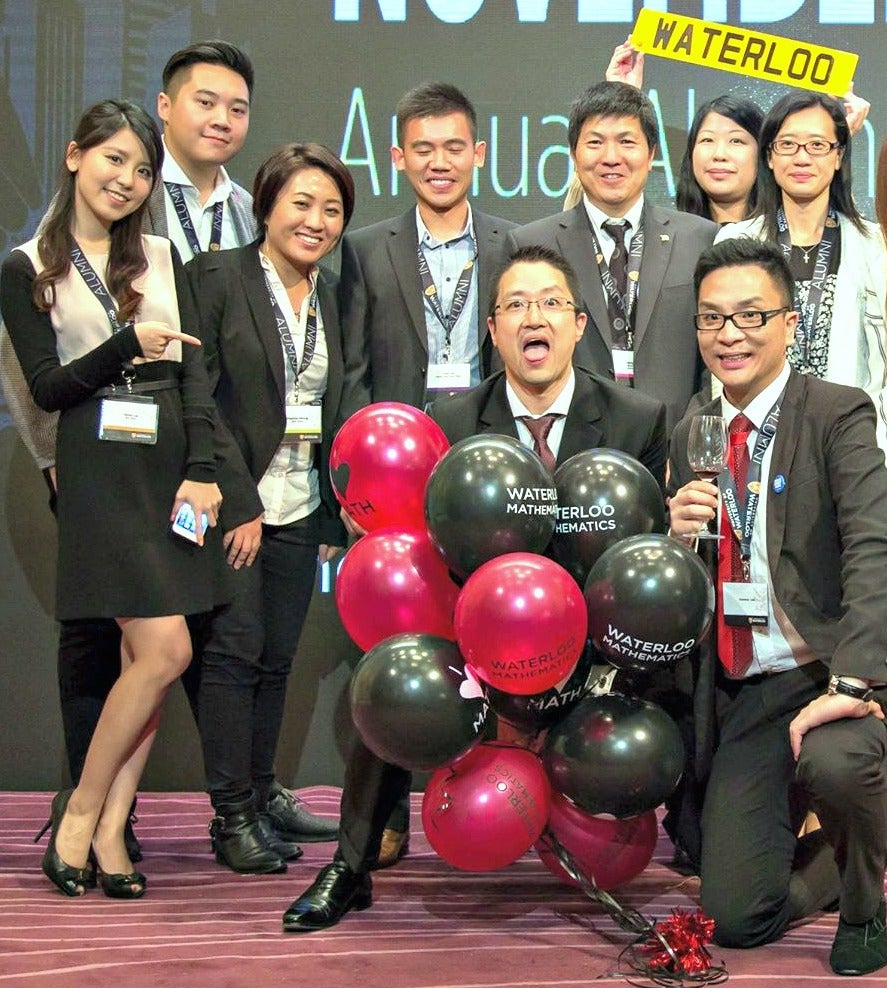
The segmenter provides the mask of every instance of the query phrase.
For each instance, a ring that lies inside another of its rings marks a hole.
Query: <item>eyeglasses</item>
[[[694,320],[698,332],[713,332],[720,331],[725,325],[728,320],[737,328],[744,331],[762,328],[773,317],[779,314],[791,311],[791,307],[786,306],[771,310],[745,310],[728,314],[712,312],[695,313]]]
[[[493,307],[493,314],[500,311],[509,316],[523,315],[528,312],[532,305],[537,305],[541,312],[545,314],[561,313],[570,310],[577,310],[576,305],[568,299],[558,296],[550,296],[542,298],[528,299],[520,297],[509,298]]]
[[[770,150],[777,155],[792,156],[802,149],[809,155],[814,157],[827,155],[833,150],[842,146],[838,141],[831,142],[820,139],[814,139],[802,144],[792,139],[785,138],[776,140],[770,144]]]

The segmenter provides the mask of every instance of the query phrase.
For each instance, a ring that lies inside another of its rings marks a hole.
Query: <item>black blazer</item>
[[[695,311],[693,272],[700,253],[711,245],[719,227],[710,221],[647,202],[644,208],[644,246],[635,319],[635,388],[665,404],[669,435],[682,415],[691,397],[700,389],[705,369],[698,351],[693,315]],[[574,363],[612,379],[614,375],[608,314],[597,261],[592,250],[589,220],[583,201],[572,209],[537,221],[513,231],[508,238],[511,246],[537,244],[553,247],[566,257],[577,273],[589,324],[575,351]]]
[[[263,510],[257,487],[281,442],[285,429],[285,369],[283,352],[260,261],[257,243],[227,251],[201,253],[186,265],[199,314],[199,332],[218,413],[217,438],[218,480],[224,499],[220,514],[226,531],[258,516]],[[327,389],[322,404],[323,439],[316,459],[322,503],[321,541],[344,545],[344,536],[328,473],[329,452],[343,397],[344,365],[334,277],[322,268],[318,275],[318,297],[329,360]]]
[[[422,408],[425,398],[428,350],[422,286],[417,263],[418,244],[415,207],[403,214],[344,236],[339,291],[349,377],[363,389],[359,402],[400,401]],[[477,268],[478,315],[477,328],[482,377],[489,373],[492,351],[486,320],[491,278],[506,255],[505,233],[515,225],[473,209],[472,214],[478,251]],[[348,414],[357,409],[349,406],[343,410]]]
[[[663,489],[666,458],[665,409],[662,404],[637,392],[576,367],[575,391],[566,419],[557,459],[558,465],[582,450],[603,447],[616,448],[636,458],[648,469]],[[516,424],[507,399],[505,373],[498,371],[469,392],[440,399],[431,407],[430,414],[441,426],[452,444],[472,435],[488,433],[502,434],[517,438]]]

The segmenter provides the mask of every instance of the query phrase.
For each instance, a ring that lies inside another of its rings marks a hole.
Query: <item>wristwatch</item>
[[[851,683],[842,677],[837,675],[832,675],[829,680],[827,695],[833,695],[840,694],[849,696],[864,702],[870,700],[873,694],[873,689],[869,686],[859,686]]]

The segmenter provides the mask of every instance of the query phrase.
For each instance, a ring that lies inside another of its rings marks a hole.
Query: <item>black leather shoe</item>
[[[284,840],[299,843],[325,842],[338,840],[339,829],[337,821],[331,821],[313,815],[298,797],[275,781],[271,786],[266,810],[272,826],[277,835]]]
[[[293,902],[282,918],[284,932],[311,932],[321,930],[335,925],[351,910],[364,910],[372,904],[372,886],[369,874],[352,871],[345,862],[337,859],[320,871],[311,886],[297,899]]]
[[[265,874],[286,872],[287,868],[286,861],[269,847],[261,830],[253,798],[240,803],[217,807],[217,815],[210,823],[209,832],[217,862],[236,872],[246,874]]]
[[[885,903],[883,899],[875,916],[864,924],[850,924],[839,918],[838,927],[830,955],[830,966],[835,973],[840,975],[855,976],[864,975],[875,971],[887,965],[887,922],[885,922]]]
[[[303,853],[302,848],[295,843],[281,839],[273,828],[267,813],[258,813],[258,819],[259,827],[268,847],[286,861],[294,861],[301,857]]]
[[[131,808],[129,817],[124,828],[124,842],[129,859],[134,864],[141,861],[143,857],[140,843],[134,831],[133,826],[138,820],[135,812],[136,800],[134,800]]]

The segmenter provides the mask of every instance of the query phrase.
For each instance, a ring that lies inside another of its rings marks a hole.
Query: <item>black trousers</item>
[[[412,775],[409,771],[381,760],[366,747],[359,737],[355,737],[346,765],[341,805],[339,853],[351,869],[357,871],[367,870],[377,860],[383,831],[388,826],[404,832],[409,828],[409,798]]]
[[[701,906],[715,921],[715,941],[725,947],[750,947],[777,939],[791,922],[813,913],[840,897],[841,914],[847,922],[862,923],[873,917],[881,900],[887,854],[887,727],[873,716],[835,721],[815,728],[805,735],[797,765],[790,750],[788,726],[800,709],[825,690],[828,670],[819,662],[798,669],[737,682],[720,677],[716,690],[716,708],[720,737],[705,795],[702,819]],[[808,807],[818,814],[823,830],[799,841],[796,835]]]
[[[318,529],[316,514],[288,526],[263,526],[262,544],[253,566],[232,571],[235,595],[231,603],[214,614],[204,647],[199,696],[199,719],[207,787],[212,803],[218,810],[256,796],[260,808],[265,805],[274,774],[274,761],[283,717],[288,679],[312,595],[317,567]]]

